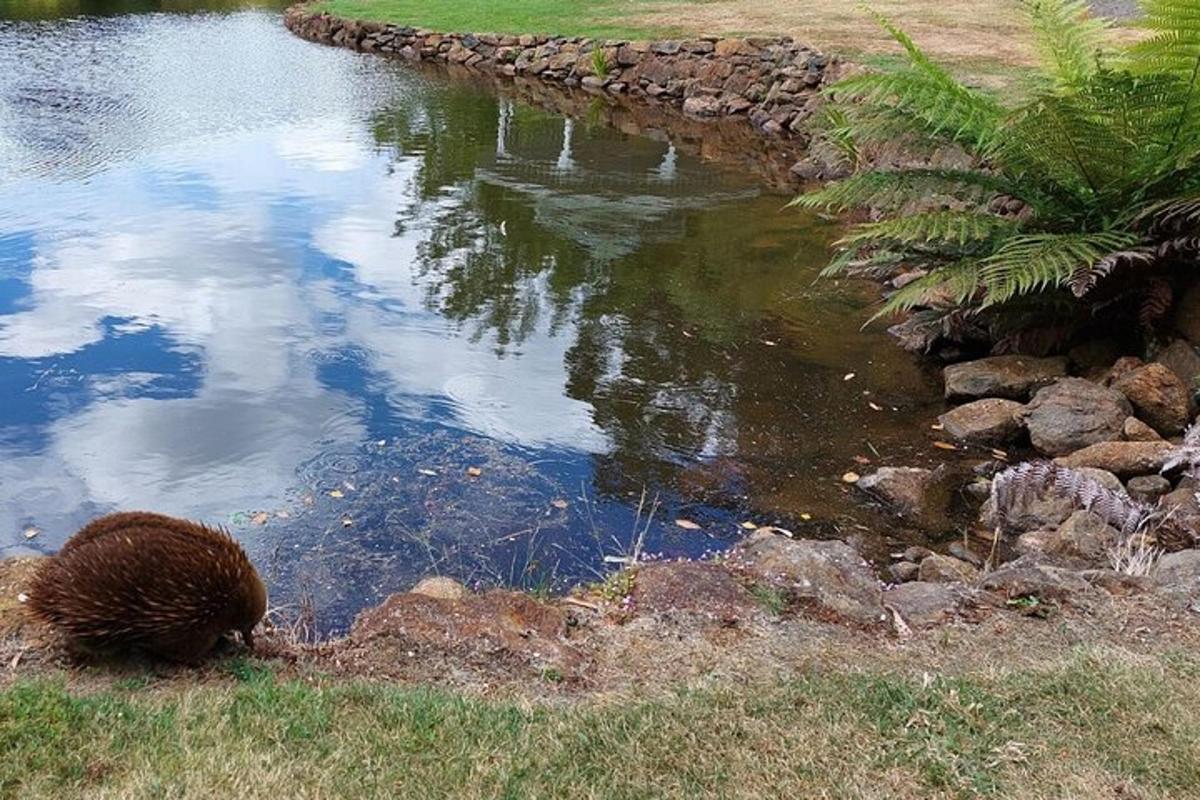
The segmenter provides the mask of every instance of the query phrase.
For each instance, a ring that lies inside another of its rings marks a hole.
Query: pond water
[[[880,521],[852,500],[838,477],[862,458],[912,463],[925,455],[937,384],[880,334],[860,332],[874,289],[814,281],[836,230],[790,210],[744,171],[698,160],[663,140],[636,136],[524,104],[477,84],[299,40],[283,29],[277,9],[225,4],[0,2],[0,159],[0,546],[4,555],[53,551],[87,518],[116,509],[146,508],[225,525],[248,547],[280,605],[310,595],[324,630],[343,630],[357,610],[434,572],[474,582],[555,589],[602,574],[639,545],[644,553],[694,556],[726,547],[744,534],[743,523],[776,524],[812,536],[864,533],[875,548],[886,548]]]

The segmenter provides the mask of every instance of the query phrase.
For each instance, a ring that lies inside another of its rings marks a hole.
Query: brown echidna
[[[195,662],[207,654],[225,632],[238,630],[247,646],[252,646],[252,630],[266,611],[266,589],[243,550],[226,532],[188,521],[146,512],[128,512],[106,516],[89,523],[66,542],[58,554],[41,566],[29,590],[29,609],[84,647],[102,650],[139,650],[174,661]]]

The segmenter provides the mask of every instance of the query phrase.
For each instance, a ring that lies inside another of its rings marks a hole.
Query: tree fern
[[[1086,0],[1030,0],[1026,4],[1041,60],[1029,90],[1009,106],[963,83],[929,59],[911,39],[884,18],[877,17],[905,51],[905,62],[881,72],[855,75],[831,87],[841,144],[862,160],[873,144],[902,138],[917,151],[953,145],[964,150],[973,166],[946,170],[922,166],[868,170],[795,199],[794,206],[842,211],[868,205],[884,218],[853,227],[838,243],[839,253],[826,273],[883,273],[919,267],[928,273],[890,296],[880,313],[936,308],[997,315],[1030,298],[1046,298],[1056,304],[1074,297],[1080,320],[1090,317],[1088,302],[1127,300],[1144,321],[1162,316],[1164,302],[1179,293],[1177,283],[1192,279],[1200,258],[1200,9],[1194,0],[1144,0],[1146,39],[1120,50],[1107,47],[1104,25],[1089,17]]]

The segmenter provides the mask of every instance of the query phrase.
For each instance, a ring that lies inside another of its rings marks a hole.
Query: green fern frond
[[[839,241],[838,245],[844,247],[859,247],[867,245],[898,244],[948,244],[962,248],[973,242],[981,242],[994,238],[998,235],[1015,232],[1020,225],[1017,220],[988,213],[950,210],[927,212],[902,216],[857,226],[853,232]]]
[[[899,170],[875,170],[862,172],[813,192],[799,195],[790,202],[790,206],[839,212],[863,207],[867,205],[882,209],[894,209],[919,197],[941,195],[972,203],[981,203],[998,194],[1007,194],[1027,199],[1018,194],[1018,188],[1005,177],[977,170],[961,169],[916,168]]]
[[[939,266],[926,275],[911,282],[891,295],[879,310],[872,316],[871,321],[923,306],[946,307],[960,306],[967,303],[980,294],[983,287],[981,279],[979,262],[975,260],[965,260]]]
[[[1059,288],[1069,283],[1076,274],[1088,270],[1102,258],[1110,253],[1133,246],[1139,240],[1135,234],[1117,231],[1061,234],[1049,233],[1016,236],[1007,241],[994,253],[981,262],[980,277],[986,291],[983,307],[999,304],[1018,296]]]
[[[1070,89],[1084,85],[1095,73],[1101,61],[1106,23],[1091,16],[1087,0],[1026,0],[1025,6],[1034,32],[1034,42],[1043,63],[1043,71],[1057,89]]]
[[[1135,73],[1169,75],[1179,80],[1179,99],[1171,106],[1176,112],[1170,140],[1170,154],[1177,163],[1184,163],[1196,157],[1200,144],[1200,13],[1194,0],[1142,0],[1144,16],[1142,27],[1150,32],[1150,36],[1129,49],[1131,68]]]

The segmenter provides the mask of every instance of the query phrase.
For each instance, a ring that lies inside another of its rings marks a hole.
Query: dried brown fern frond
[[[1048,495],[1070,499],[1079,509],[1091,511],[1110,525],[1128,536],[1150,525],[1162,515],[1155,507],[1132,499],[1127,494],[1109,489],[1080,471],[1059,466],[1047,461],[1031,461],[1006,470],[995,477],[992,486],[992,498],[995,506],[997,523],[1003,532],[1010,529],[1009,513],[1021,500]]]

